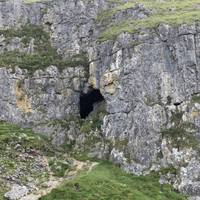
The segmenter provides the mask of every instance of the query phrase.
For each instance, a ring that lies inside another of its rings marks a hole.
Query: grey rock
[[[200,94],[199,81],[200,67],[200,24],[196,22],[190,25],[183,25],[176,27],[163,24],[153,30],[143,30],[135,34],[122,33],[115,40],[98,43],[97,39],[102,29],[101,25],[105,25],[109,22],[117,23],[125,19],[139,19],[148,17],[152,13],[141,4],[126,10],[118,11],[107,21],[100,24],[95,21],[100,12],[111,7],[107,1],[101,0],[83,1],[61,0],[44,3],[37,3],[27,4],[20,0],[10,1],[0,2],[0,27],[3,29],[23,26],[29,22],[33,24],[42,25],[46,31],[50,33],[51,43],[64,58],[83,52],[87,52],[90,60],[89,75],[82,66],[70,67],[60,72],[56,66],[50,66],[44,70],[37,70],[33,75],[29,75],[27,71],[17,67],[13,70],[9,68],[0,68],[0,119],[28,126],[34,127],[35,132],[42,133],[50,137],[55,145],[70,144],[71,140],[75,142],[74,148],[80,148],[86,138],[77,125],[73,120],[65,128],[59,124],[50,125],[47,123],[58,120],[70,119],[70,115],[79,116],[79,99],[81,94],[87,92],[91,88],[100,89],[105,100],[107,114],[104,118],[101,133],[101,139],[93,145],[92,152],[88,152],[91,157],[107,158],[129,172],[139,175],[147,173],[154,169],[158,170],[163,167],[173,167],[181,171],[178,177],[168,177],[167,181],[177,189],[198,199],[200,195],[199,171],[200,169],[198,152],[193,145],[180,148],[174,146],[172,139],[163,135],[163,131],[175,127],[177,122],[173,118],[176,113],[182,113],[178,120],[185,124],[193,124],[195,128],[187,127],[186,130],[198,143],[200,138],[200,102],[194,102],[194,98]],[[7,43],[1,34],[0,39],[0,52],[2,53],[8,50],[17,50],[31,54],[34,53],[34,41],[31,40],[25,49],[20,38],[13,38]],[[164,177],[160,182],[165,182]]]
[[[16,68],[15,73],[8,69],[4,68],[0,68],[0,75],[1,79],[0,84],[0,90],[2,94],[0,98],[0,108],[1,106],[0,117],[1,119],[23,124],[32,124],[45,123],[46,121],[66,118],[71,115],[79,115],[79,92],[84,84],[85,79],[80,77],[75,80],[79,82],[79,87],[75,86],[71,79],[75,76],[77,72],[84,74],[84,68],[80,67],[76,67],[80,70],[68,68],[61,73],[57,71],[57,67],[51,66],[44,71],[36,71],[32,77],[28,76],[26,71]]]
[[[190,197],[189,200],[200,200],[200,197],[196,196],[198,197]]]
[[[5,198],[11,200],[17,200],[24,196],[26,196],[28,193],[29,192],[26,186],[14,185],[13,185],[11,190],[4,195]]]

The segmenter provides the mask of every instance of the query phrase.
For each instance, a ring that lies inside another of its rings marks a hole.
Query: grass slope
[[[0,124],[0,200],[2,200],[5,192],[9,190],[7,186],[9,180],[5,177],[14,177],[18,183],[18,181],[25,185],[28,181],[28,177],[38,181],[38,184],[44,180],[48,179],[49,173],[45,168],[40,168],[40,170],[36,170],[35,165],[40,166],[42,161],[37,159],[42,157],[40,156],[50,157],[54,157],[60,154],[51,144],[49,140],[45,137],[42,137],[34,133],[33,133],[31,129],[23,128],[18,127],[18,126],[7,123],[1,121]],[[16,179],[17,170],[18,171],[23,169],[23,173],[18,174]],[[58,173],[58,171],[52,170],[54,172]],[[62,170],[59,168],[60,172]]]
[[[86,172],[80,175],[73,180],[68,181],[61,187],[52,191],[49,195],[41,198],[40,200],[103,200],[183,200],[187,199],[183,196],[174,192],[170,186],[168,185],[161,186],[158,181],[159,181],[159,174],[153,174],[146,176],[137,177],[125,173],[119,168],[108,163],[101,163],[88,173]]]
[[[153,28],[163,23],[169,24],[175,26],[186,23],[186,24],[190,24],[193,22],[200,20],[200,11],[199,13],[200,5],[200,0],[167,0],[163,1],[147,0],[130,0],[125,3],[121,0],[115,7],[110,10],[102,12],[97,18],[97,23],[102,23],[106,21],[109,22],[113,15],[119,12],[124,11],[128,9],[133,8],[138,4],[143,4],[146,8],[150,10],[151,12],[148,17],[141,19],[135,20],[127,19],[116,24],[114,23],[107,24],[107,26],[100,36],[98,41],[103,41],[111,39],[115,39],[120,33],[124,32],[133,33],[138,31],[142,28]]]

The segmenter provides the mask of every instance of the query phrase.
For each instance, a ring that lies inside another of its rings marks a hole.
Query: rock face
[[[182,26],[178,28],[174,28],[164,25],[159,26],[155,31],[145,31],[145,33],[131,35],[125,34],[121,34],[114,43],[110,43],[106,42],[97,47],[97,54],[101,54],[104,59],[96,63],[96,68],[100,69],[104,68],[104,72],[100,75],[101,79],[98,78],[102,93],[106,99],[108,115],[104,118],[103,131],[103,136],[113,144],[110,154],[110,159],[114,162],[123,166],[123,168],[132,173],[140,174],[147,170],[172,166],[179,169],[182,165],[179,183],[178,189],[185,192],[190,195],[200,196],[198,178],[194,177],[194,170],[198,169],[197,164],[192,165],[192,161],[198,162],[198,153],[195,153],[195,146],[192,140],[198,142],[199,128],[199,82],[199,47],[198,43],[199,33],[199,23],[188,26]],[[133,40],[138,44],[131,46],[130,45]],[[184,164],[190,164],[183,168]]]
[[[11,191],[7,192],[4,197],[7,199],[12,200],[16,200],[28,194],[28,189],[24,186],[14,185]]]
[[[107,113],[104,117],[100,135],[96,132],[98,140],[93,141],[94,146],[90,155],[107,158],[124,168],[125,170],[138,175],[154,170],[172,167],[180,172],[173,177],[170,173],[163,178],[177,189],[197,199],[200,197],[199,167],[200,111],[200,90],[199,86],[200,62],[200,24],[197,22],[190,25],[181,25],[175,28],[168,25],[161,25],[154,29],[145,29],[135,34],[122,33],[114,40],[98,42],[98,37],[102,28],[96,19],[99,13],[109,8],[109,4],[104,0],[82,1],[63,0],[41,3],[26,4],[17,0],[13,2],[0,2],[0,27],[3,29],[22,26],[28,23],[40,25],[49,33],[52,45],[56,48],[58,53],[65,58],[75,55],[83,51],[87,53],[90,62],[89,75],[83,66],[79,65],[66,68],[60,72],[56,66],[50,66],[45,69],[36,71],[31,75],[19,66],[14,69],[5,67],[0,69],[0,119],[29,126],[34,125],[37,132],[42,132],[53,138],[54,144],[63,144],[71,140],[83,145],[81,140],[85,140],[75,122],[64,128],[58,125],[48,128],[45,123],[52,120],[62,120],[74,116],[79,117],[79,98],[82,93],[86,92],[91,88],[100,89],[105,101]],[[117,12],[110,21],[117,22],[127,17],[135,19],[145,18],[151,13],[141,5],[137,6],[127,11]],[[19,50],[31,54],[34,42],[29,44],[29,48],[22,48],[20,44],[21,38],[16,38],[8,44],[4,44],[4,34],[0,37],[1,53],[7,50]]]
[[[0,17],[0,27],[4,29],[9,28],[14,26],[19,27],[23,25],[28,23],[40,25],[44,25],[44,28],[50,32],[51,34],[52,43],[58,48],[58,52],[66,56],[69,55],[80,52],[80,51],[90,47],[90,41],[97,35],[95,27],[95,20],[97,16],[100,11],[107,8],[108,4],[106,1],[102,0],[83,1],[81,0],[76,1],[70,0],[48,1],[42,1],[34,3],[25,3],[21,0],[9,0],[6,2],[0,2],[0,8],[1,12]]]
[[[174,112],[188,111],[179,119],[185,121],[189,120],[193,123],[197,122],[199,117],[198,112],[198,103],[189,106],[191,98],[199,93],[198,81],[199,79],[198,54],[199,50],[196,43],[198,37],[198,24],[187,28],[183,27],[176,29],[169,27],[159,27],[158,30],[166,29],[163,33],[167,33],[165,41],[161,40],[162,32],[146,32],[145,37],[141,35],[136,35],[132,36],[126,35],[121,35],[115,43],[111,46],[104,44],[98,48],[104,51],[110,49],[110,57],[107,59],[109,63],[98,64],[102,66],[109,66],[101,76],[103,78],[100,82],[102,92],[107,100],[107,109],[110,114],[106,117],[104,125],[104,134],[108,137],[118,137],[123,139],[128,137],[128,142],[132,137],[133,141],[131,143],[132,148],[137,147],[134,151],[136,158],[146,165],[149,160],[153,160],[157,150],[156,144],[159,144],[161,128],[168,127],[173,123],[170,119]],[[133,37],[138,38],[139,45],[130,48],[125,45],[131,43]],[[142,149],[138,149],[137,141],[141,141],[145,139],[143,146],[139,145]],[[193,110],[196,110],[196,116],[191,117]],[[148,152],[148,155],[143,155],[142,151]],[[116,89],[113,91],[108,90],[112,87]],[[116,69],[111,69],[113,65]],[[115,50],[117,53],[112,55]],[[107,75],[111,80],[108,80]]]
[[[16,123],[20,123],[25,125],[32,124],[44,123],[49,120],[61,119],[66,118],[71,115],[79,115],[79,94],[85,80],[84,75],[84,67],[68,68],[61,73],[60,73],[56,67],[50,66],[44,71],[37,71],[33,76],[29,77],[27,74],[26,70],[21,70],[20,68],[16,68],[14,73],[12,69],[0,68],[1,85],[1,89],[0,118],[3,120],[7,120]]]

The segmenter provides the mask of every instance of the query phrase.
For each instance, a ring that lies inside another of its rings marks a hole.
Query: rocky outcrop
[[[199,33],[199,24],[195,23],[192,25],[184,25],[176,28],[166,25],[161,25],[157,28],[151,31],[147,30],[138,34],[122,34],[117,38],[115,42],[105,42],[97,46],[94,55],[101,55],[94,58],[95,62],[92,65],[92,69],[96,69],[94,77],[97,77],[94,82],[96,87],[100,87],[106,101],[108,115],[104,118],[103,131],[104,138],[108,141],[110,159],[117,164],[121,165],[124,169],[135,174],[141,174],[150,169],[155,170],[172,166],[179,170],[181,166],[181,172],[173,184],[178,189],[192,196],[199,196],[198,187],[198,178],[194,178],[194,170],[198,169],[197,164],[191,168],[190,164],[194,161],[198,163],[198,148],[194,142],[198,142],[199,128],[199,59],[199,47],[198,43]],[[193,175],[188,175],[190,171]]]
[[[61,119],[67,118],[71,115],[79,115],[79,95],[80,91],[84,84],[85,78],[84,71],[83,67],[72,68],[68,68],[61,73],[60,73],[56,67],[52,66],[43,71],[36,71],[32,77],[28,76],[26,70],[22,70],[19,68],[14,69],[16,70],[2,68],[0,69],[1,85],[1,96],[0,100],[1,108],[0,115],[2,120],[10,121],[16,123],[20,123],[26,125],[44,123],[50,120]]]
[[[185,173],[180,173],[180,182],[174,185],[180,184],[178,189],[191,195],[198,196],[198,178],[193,178],[189,171],[195,176],[193,173],[198,167],[190,166],[193,161],[198,162],[198,148],[194,147],[196,141],[198,144],[199,126],[199,58],[199,47],[198,43],[199,33],[199,24],[197,23],[190,26],[182,26],[178,28],[174,28],[166,25],[160,25],[157,29],[136,34],[131,35],[127,34],[121,34],[115,42],[105,42],[97,47],[97,55],[101,55],[101,59],[96,63],[96,69],[101,69],[101,73],[97,77],[96,81],[100,87],[106,101],[108,114],[104,119],[103,130],[103,134],[107,141],[111,141],[110,158],[112,161],[123,166],[123,168],[132,173],[140,174],[151,169],[159,169],[163,167],[173,167],[181,169]]]
[[[28,189],[24,186],[14,185],[11,191],[10,191],[5,194],[5,198],[11,200],[16,200],[22,197],[27,195],[28,193]]]
[[[3,29],[7,29],[11,27],[19,27],[24,25],[28,23],[39,25],[43,25],[46,30],[50,32],[51,36],[52,43],[57,49],[57,51],[65,56],[73,55],[91,47],[91,41],[97,37],[98,31],[95,26],[95,20],[97,17],[98,13],[107,8],[108,8],[108,4],[106,1],[102,0],[83,1],[81,0],[76,1],[70,0],[48,1],[40,1],[33,3],[29,3],[25,1],[19,0],[10,0],[6,2],[0,2],[0,8],[1,12],[0,19],[0,27]]]
[[[18,1],[0,2],[1,15],[0,20],[0,25],[3,29],[22,26],[28,23],[42,26],[49,33],[52,46],[56,48],[58,54],[65,58],[84,52],[89,56],[89,72],[81,65],[70,66],[60,71],[58,66],[50,66],[46,69],[36,70],[31,76],[26,69],[6,67],[0,69],[0,119],[25,125],[34,125],[35,132],[42,132],[52,138],[54,144],[60,145],[67,144],[77,149],[81,146],[92,144],[92,148],[86,148],[88,155],[100,158],[107,158],[119,165],[129,172],[139,175],[164,168],[174,168],[179,172],[175,175],[169,173],[161,178],[165,181],[173,184],[175,188],[195,198],[200,197],[199,180],[198,174],[199,170],[200,100],[199,76],[200,70],[200,24],[196,22],[192,24],[175,27],[163,24],[151,29],[144,29],[134,33],[122,33],[114,40],[99,42],[99,35],[108,22],[104,21],[98,21],[99,13],[111,7],[108,2],[103,0],[83,1],[60,0],[49,2],[28,4]],[[99,89],[104,97],[106,108],[106,113],[101,127],[96,128],[93,121],[90,117],[88,124],[82,124],[71,118],[71,116],[79,117],[79,96],[92,88]],[[127,18],[136,20],[147,18],[152,12],[141,5],[137,5],[127,10],[120,10],[113,15],[109,22],[117,23]],[[5,44],[5,35],[0,36],[1,52],[19,50],[28,54],[34,54],[34,40],[30,40],[28,47],[23,48],[21,41],[23,37],[16,37]],[[55,123],[48,125],[49,121],[68,119],[67,126]],[[88,127],[91,128],[88,135],[82,133],[87,133]],[[92,136],[92,140],[88,141],[88,136]]]

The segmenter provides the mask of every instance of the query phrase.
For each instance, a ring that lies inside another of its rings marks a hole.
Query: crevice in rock
[[[176,106],[176,107],[182,104],[183,102],[184,101],[180,102],[176,102],[175,101],[174,106]]]
[[[80,114],[81,118],[85,119],[94,109],[94,104],[96,104],[98,102],[104,101],[104,98],[101,93],[99,89],[91,89],[88,93],[80,95]]]

